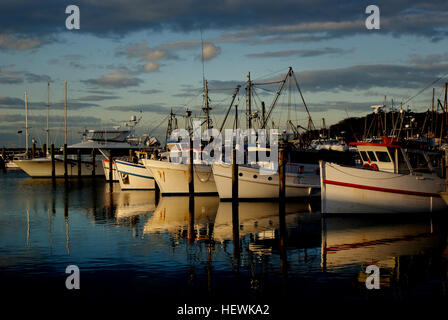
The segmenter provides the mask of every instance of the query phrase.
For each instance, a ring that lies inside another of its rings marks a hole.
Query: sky
[[[79,142],[82,130],[106,128],[121,124],[135,115],[142,118],[136,133],[155,135],[163,141],[170,108],[182,116],[187,107],[199,116],[203,102],[203,79],[207,79],[214,126],[219,127],[237,84],[242,86],[236,99],[242,125],[246,106],[245,87],[249,71],[253,84],[253,110],[260,110],[261,100],[270,108],[279,85],[277,81],[292,67],[316,127],[320,127],[324,117],[327,127],[347,117],[362,116],[373,111],[370,106],[386,103],[387,107],[403,105],[414,111],[427,111],[431,104],[433,86],[438,99],[443,99],[443,84],[448,74],[448,1],[398,1],[263,0],[222,0],[218,1],[186,0],[95,0],[68,1],[58,0],[24,0],[8,1],[0,0],[0,145],[8,147],[24,146],[25,109],[24,92],[28,95],[30,137],[42,144],[45,140],[47,89],[50,82],[50,140],[57,145],[63,144],[64,106],[64,80],[68,85],[68,110],[69,144]],[[275,125],[281,128],[288,118],[306,127],[307,117],[297,89],[288,81],[272,114]],[[379,8],[379,29],[366,29],[366,21],[371,14],[365,8],[372,3]],[[75,4],[79,9],[79,29],[67,29],[66,22],[72,12],[66,13],[66,7]],[[179,126],[185,121],[179,115]]]

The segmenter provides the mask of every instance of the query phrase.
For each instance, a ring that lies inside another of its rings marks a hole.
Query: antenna
[[[201,55],[202,69],[203,83],[203,87],[204,89],[205,81],[205,72],[204,55],[204,45],[202,29],[200,29],[201,39]]]

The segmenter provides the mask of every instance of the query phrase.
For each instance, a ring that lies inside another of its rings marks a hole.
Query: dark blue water
[[[38,304],[59,301],[66,303],[123,304],[138,303],[152,310],[162,309],[166,317],[176,316],[177,307],[185,304],[206,306],[228,303],[269,304],[271,314],[293,312],[298,306],[325,305],[367,305],[383,303],[446,303],[448,279],[447,219],[442,215],[390,216],[386,217],[320,216],[319,203],[291,202],[286,203],[285,230],[280,227],[277,203],[241,203],[239,209],[239,250],[235,247],[230,203],[220,203],[217,197],[196,197],[193,220],[189,212],[188,198],[176,197],[156,199],[153,191],[121,191],[117,183],[111,188],[101,179],[70,182],[32,179],[17,170],[0,175],[0,280],[2,291],[7,293],[6,305],[11,301],[31,301]],[[67,265],[77,265],[80,270],[80,290],[68,290],[65,286]],[[380,271],[380,290],[366,289],[367,265],[377,265]]]

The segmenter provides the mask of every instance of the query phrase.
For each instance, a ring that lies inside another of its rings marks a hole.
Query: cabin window
[[[384,151],[375,151],[377,159],[381,162],[391,162],[391,160],[388,153]]]
[[[376,161],[374,162],[378,161],[376,157],[374,152],[373,151],[369,151],[367,152],[371,161]]]
[[[361,159],[365,162],[367,162],[369,159],[365,151],[360,151],[359,154],[360,152]]]

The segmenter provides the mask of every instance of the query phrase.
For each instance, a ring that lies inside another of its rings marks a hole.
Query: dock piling
[[[52,179],[55,179],[55,165],[54,148],[54,144],[51,144],[50,148],[51,158],[51,167],[52,167],[51,171]]]
[[[240,256],[239,233],[239,201],[238,178],[238,165],[236,159],[236,151],[234,147],[232,154],[232,219],[233,251],[234,257],[238,262]]]
[[[77,175],[79,179],[81,176],[81,152],[78,148],[77,153]]]
[[[92,177],[95,177],[95,168],[96,164],[95,157],[95,149],[92,149],[91,153],[91,157],[92,171]]]
[[[67,159],[67,144],[64,144],[63,147],[63,156],[64,172],[64,177],[66,180],[68,176]]]
[[[113,150],[109,149],[109,182],[112,187],[113,184],[113,160],[112,151]]]

